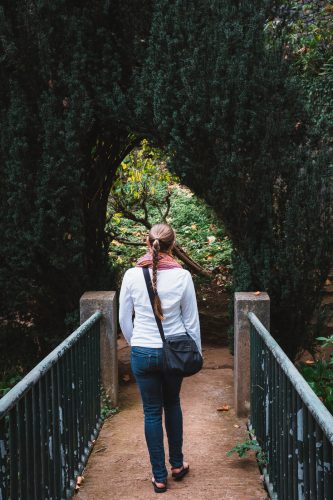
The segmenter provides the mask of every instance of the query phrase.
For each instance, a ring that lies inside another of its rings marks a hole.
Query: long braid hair
[[[158,295],[157,286],[157,276],[158,262],[159,252],[169,252],[171,249],[175,240],[175,233],[173,229],[167,224],[155,224],[151,229],[148,236],[149,242],[152,249],[152,286],[154,294],[154,310],[157,317],[162,320],[165,319],[163,314],[162,307],[160,299]]]

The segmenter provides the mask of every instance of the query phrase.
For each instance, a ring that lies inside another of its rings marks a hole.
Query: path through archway
[[[205,500],[263,500],[267,498],[254,455],[241,459],[234,455],[227,457],[226,452],[245,437],[245,419],[236,418],[233,406],[233,359],[227,348],[214,346],[208,344],[204,346],[205,367],[199,374],[184,380],[182,391],[184,426],[184,448],[186,459],[190,462],[191,472],[182,482],[177,483],[170,479],[167,498]],[[150,465],[143,430],[143,412],[137,387],[132,378],[127,382],[122,382],[120,394],[120,412],[106,421],[96,442],[84,474],[84,480],[78,494],[78,500],[108,500],[113,497],[118,500],[151,499],[155,498],[151,483]],[[129,348],[120,340],[119,358],[128,366]],[[231,408],[226,411],[219,411],[225,404]]]

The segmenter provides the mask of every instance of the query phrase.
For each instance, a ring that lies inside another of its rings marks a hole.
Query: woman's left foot
[[[166,492],[167,488],[166,482],[164,483],[156,482],[153,476],[152,481],[152,482],[154,489],[154,491],[157,493],[161,493]]]

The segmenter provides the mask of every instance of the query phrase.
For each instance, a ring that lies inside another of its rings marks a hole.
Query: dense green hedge
[[[1,118],[0,141],[0,223],[1,241],[0,298],[4,317],[32,317],[41,331],[56,327],[62,331],[65,317],[77,307],[79,295],[88,287],[113,286],[105,271],[107,248],[104,231],[107,200],[117,166],[141,137],[148,137],[167,150],[182,181],[210,203],[221,217],[235,248],[235,288],[244,290],[263,289],[272,295],[272,331],[292,357],[311,341],[307,328],[329,266],[332,253],[330,178],[327,144],[319,136],[330,134],[328,125],[322,119],[320,129],[314,127],[308,98],[290,60],[279,30],[270,40],[267,19],[276,19],[272,1],[265,0],[221,2],[217,0],[86,1],[42,0],[34,3],[5,0],[0,7],[0,108]]]
[[[111,287],[110,275],[106,274],[107,248],[104,244],[104,229],[107,199],[117,166],[136,143],[136,138],[126,123],[128,113],[124,104],[124,91],[128,89],[127,76],[136,55],[136,48],[145,28],[145,3],[133,1],[127,17],[127,23],[132,22],[131,32],[123,33],[123,43],[119,38],[120,22],[125,2],[81,1],[66,2],[62,0],[30,2],[11,0],[2,2],[0,9],[0,114],[1,118],[0,141],[0,234],[0,255],[2,263],[0,271],[0,285],[1,315],[11,319],[32,320],[42,334],[51,329],[64,332],[64,318],[77,308],[80,294],[88,288]],[[121,52],[125,50],[131,55],[131,61]]]
[[[318,148],[318,136],[313,133],[313,123],[300,87],[301,81],[287,57],[285,44],[278,31],[272,36],[265,30],[268,18],[276,19],[277,14],[272,9],[274,2],[259,1],[249,2],[166,2],[162,0],[156,2],[146,68],[142,76],[144,104],[139,108],[152,122],[168,147],[177,173],[183,181],[214,206],[222,218],[234,246],[235,290],[268,290],[272,301],[272,332],[292,358],[301,347],[310,346],[312,340],[308,328],[314,309],[319,303],[320,291],[331,261],[332,247],[330,174],[327,150]]]

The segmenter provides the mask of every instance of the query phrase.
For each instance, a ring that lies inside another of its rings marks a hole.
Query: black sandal
[[[184,465],[183,465],[181,470],[178,473],[172,472],[172,476],[175,481],[178,481],[182,479],[189,471],[189,465],[186,466],[188,467],[184,467]],[[174,469],[179,468],[177,467],[171,467],[171,471]]]
[[[165,480],[165,486],[163,487],[158,487],[154,478],[152,479],[152,483],[155,493],[162,493],[167,491],[167,484]]]

